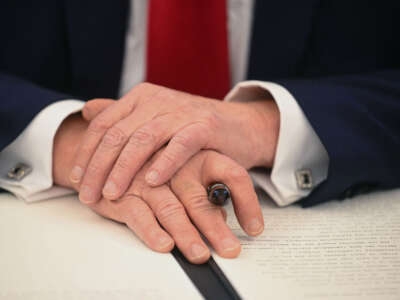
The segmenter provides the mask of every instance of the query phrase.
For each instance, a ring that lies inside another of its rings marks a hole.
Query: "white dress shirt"
[[[271,82],[251,81],[245,81],[247,70],[253,11],[253,0],[228,0],[228,27],[231,75],[233,88],[225,98],[225,101],[247,101],[258,100],[271,94],[279,107],[281,121],[276,156],[272,170],[260,169],[250,172],[255,184],[265,190],[279,206],[288,205],[308,195],[316,186],[327,178],[329,159],[327,152],[296,101],[289,91],[277,84]],[[54,186],[52,176],[52,160],[53,140],[58,127],[67,116],[82,109],[84,102],[76,100],[65,100],[50,105],[40,112],[18,138],[0,153],[0,187],[29,202],[47,199],[67,194],[74,191]],[[119,95],[124,95],[134,86],[145,79],[146,28],[147,20],[147,0],[131,0],[130,18],[126,36],[125,53]],[[7,172],[19,163],[24,163],[32,167],[32,172],[20,181],[8,178]],[[302,186],[297,176],[301,172],[305,172],[310,175],[311,186],[307,187]]]

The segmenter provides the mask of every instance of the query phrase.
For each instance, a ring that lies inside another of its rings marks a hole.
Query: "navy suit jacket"
[[[398,14],[400,7],[399,0],[358,0],[257,0],[255,8],[248,75],[249,79],[274,81],[284,86],[294,95],[328,152],[330,159],[328,179],[301,202],[305,207],[335,198],[345,198],[374,189],[386,189],[400,186],[400,26]],[[0,8],[0,150],[12,141],[27,125],[40,110],[52,102],[68,98],[88,99],[98,97],[116,98],[120,81],[129,0],[45,0],[39,1],[19,0],[1,0]]]

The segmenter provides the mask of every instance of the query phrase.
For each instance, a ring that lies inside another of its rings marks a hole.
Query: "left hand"
[[[279,127],[279,113],[274,101],[270,100],[247,103],[230,103],[188,94],[144,82],[135,87],[125,96],[108,107],[94,118],[90,124],[76,157],[74,166],[70,179],[76,185],[80,184],[80,200],[85,203],[93,203],[99,200],[103,194],[106,198],[115,200],[123,195],[134,177],[148,159],[168,141],[167,147],[151,166],[145,177],[148,184],[158,186],[168,181],[177,170],[191,157],[202,149],[212,149],[224,154],[237,162],[246,169],[256,166],[270,167],[274,159]],[[90,111],[91,101],[87,105]]]
[[[258,236],[263,230],[263,218],[258,200],[248,173],[234,161],[223,155],[209,150],[201,151],[191,158],[173,177],[168,183],[155,187],[150,187],[145,183],[144,175],[151,162],[164,151],[160,149],[144,166],[135,177],[124,195],[117,201],[113,201],[103,198],[96,203],[87,205],[100,215],[124,223],[150,248],[159,252],[169,252],[175,244],[189,261],[193,263],[203,263],[209,259],[210,252],[200,233],[221,257],[232,258],[239,256],[241,248],[239,241],[225,222],[226,213],[224,209],[209,202],[207,195],[207,186],[214,182],[223,182],[229,187],[236,216],[244,231],[251,236]]]

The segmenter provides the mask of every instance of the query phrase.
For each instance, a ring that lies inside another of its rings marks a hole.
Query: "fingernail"
[[[221,241],[222,247],[224,251],[232,251],[236,249],[240,246],[240,243],[231,238],[226,238]]]
[[[157,184],[157,181],[159,177],[159,173],[157,171],[153,170],[147,173],[145,178],[147,182],[147,183],[152,184]]]
[[[253,235],[257,235],[263,231],[263,226],[261,222],[256,218],[250,221],[246,227],[248,233],[252,234]]]
[[[75,183],[79,183],[81,181],[83,174],[83,170],[82,168],[78,166],[74,166],[71,172],[69,177],[71,182]]]
[[[173,243],[172,239],[166,236],[162,235],[161,235],[158,240],[158,247],[161,251],[162,250],[170,248],[172,243]]]
[[[116,184],[112,181],[108,181],[105,186],[103,190],[103,194],[106,196],[114,196],[117,192],[117,188]]]
[[[197,243],[193,243],[191,249],[191,258],[194,260],[198,260],[208,255],[208,249],[201,245]]]
[[[81,187],[79,195],[80,201],[87,204],[94,202],[93,194],[92,189],[86,186],[82,186],[84,187]]]

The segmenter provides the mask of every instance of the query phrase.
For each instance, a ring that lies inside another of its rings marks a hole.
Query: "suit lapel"
[[[301,1],[293,0],[285,0],[273,1],[257,0],[255,4],[253,24],[253,31],[250,48],[250,58],[248,72],[248,79],[272,80],[278,78],[294,76],[301,74],[303,64],[305,59],[307,47],[311,33],[314,14],[319,0],[305,0]]]
[[[70,62],[72,70],[72,89],[76,96],[88,98],[101,97],[109,97],[114,98],[117,96],[121,74],[123,58],[125,35],[127,25],[129,8],[129,0],[107,1],[109,0],[89,0],[85,1],[77,0],[66,0],[66,21],[68,42],[70,49]]]

